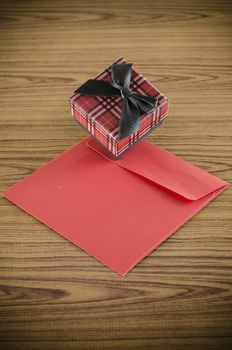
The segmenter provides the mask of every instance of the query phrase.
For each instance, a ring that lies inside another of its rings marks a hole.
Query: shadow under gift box
[[[119,123],[122,110],[122,97],[118,96],[104,97],[83,95],[79,93],[75,93],[69,98],[70,104],[71,112],[76,121],[80,124],[103,146],[116,158],[120,157],[125,152],[141,140],[153,130],[160,126],[167,115],[169,107],[169,99],[165,96],[155,87],[141,74],[136,71],[132,65],[132,75],[130,87],[131,91],[139,94],[155,97],[158,101],[157,106],[149,115],[141,115],[139,130],[119,140]],[[107,69],[94,78],[97,79],[112,82],[111,73],[111,65]],[[129,63],[121,56],[115,63],[120,64]]]

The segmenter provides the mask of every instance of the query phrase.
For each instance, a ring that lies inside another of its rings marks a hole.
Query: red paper
[[[156,248],[199,210],[226,188],[228,184],[218,178],[148,142],[143,141],[120,159],[116,160],[111,159],[105,151],[91,137],[87,138],[4,192],[4,196],[70,241],[75,244],[118,273],[124,275],[135,265]]]

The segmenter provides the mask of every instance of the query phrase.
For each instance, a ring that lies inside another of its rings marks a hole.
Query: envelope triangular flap
[[[88,143],[88,146],[105,158],[121,167],[122,167],[170,191],[188,200],[197,200],[218,189],[227,186],[227,183],[201,169],[166,151],[156,146],[145,140],[132,149],[118,160],[113,159],[95,140],[91,139]]]

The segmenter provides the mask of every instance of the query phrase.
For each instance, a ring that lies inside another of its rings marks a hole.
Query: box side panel
[[[84,118],[83,114],[76,110],[76,109],[73,105],[73,104],[70,98],[70,103],[71,113],[75,120],[85,128],[96,140],[100,143],[112,154],[116,157],[117,157],[117,142],[108,135],[103,133],[103,132],[96,127],[96,123],[90,118],[89,119],[86,115]]]
[[[144,118],[143,119],[140,124],[140,129],[136,132],[127,137],[124,138],[118,142],[117,147],[117,156],[119,156],[126,151],[127,147],[128,149],[132,144],[136,143],[141,139],[145,137],[154,127],[157,123],[158,124],[164,120],[168,113],[169,105],[169,100],[165,100],[155,111]]]

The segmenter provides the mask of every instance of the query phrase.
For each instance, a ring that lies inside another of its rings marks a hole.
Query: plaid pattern
[[[71,112],[74,118],[83,126],[106,148],[116,157],[118,157],[128,149],[136,142],[147,134],[167,116],[169,104],[169,100],[155,88],[152,84],[148,82],[144,76],[134,70],[132,65],[132,77],[130,87],[131,91],[154,97],[158,100],[158,104],[155,110],[150,115],[141,115],[140,127],[138,131],[118,141],[119,131],[119,123],[122,110],[122,96],[117,96],[107,97],[89,96],[83,95],[75,92],[70,98],[70,102]],[[96,79],[110,81],[111,83],[111,66],[94,78]],[[113,63],[121,64],[128,62],[122,57]]]

